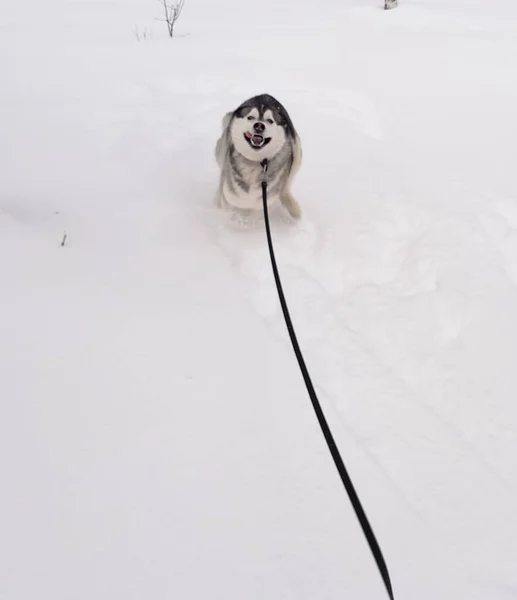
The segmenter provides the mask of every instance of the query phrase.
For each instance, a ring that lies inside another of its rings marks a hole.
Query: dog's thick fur
[[[252,97],[244,102],[235,110],[226,114],[222,122],[222,134],[216,143],[215,156],[221,171],[216,197],[216,206],[243,209],[261,210],[262,204],[261,182],[263,175],[261,162],[267,158],[268,207],[279,202],[285,207],[291,216],[297,219],[301,217],[301,209],[291,192],[291,183],[301,164],[302,156],[301,142],[287,111],[277,100],[267,94]]]

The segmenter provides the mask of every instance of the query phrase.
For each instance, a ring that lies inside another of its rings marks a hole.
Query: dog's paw
[[[300,219],[302,215],[302,211],[300,206],[296,200],[289,196],[288,197],[284,197],[281,201],[284,206],[292,217],[296,219]]]

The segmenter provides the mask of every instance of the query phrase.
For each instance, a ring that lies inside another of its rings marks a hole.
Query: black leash
[[[340,454],[329,427],[313,386],[298,343],[285,298],[276,262],[271,235],[267,203],[267,183],[266,176],[268,163],[265,159],[261,164],[263,171],[263,178],[261,183],[264,217],[270,257],[278,294],[287,328],[298,363],[301,371],[314,409],[319,423],[342,482],[345,488],[380,572],[390,600],[395,600],[387,567],[380,548]]]

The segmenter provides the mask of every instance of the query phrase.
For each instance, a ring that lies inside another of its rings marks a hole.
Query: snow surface
[[[291,113],[303,141],[304,161],[294,188],[305,215],[296,225],[277,212],[272,226],[279,264],[299,339],[332,428],[385,555],[398,600],[504,600],[517,598],[517,111],[517,1],[506,0],[400,0],[397,10],[383,12],[381,0],[263,0],[187,0],[174,40],[168,39],[158,2],[143,0],[4,0],[0,5],[0,308],[0,599],[5,600],[217,600],[376,600],[387,596],[323,441],[287,338],[272,280],[261,218],[239,223],[216,211],[212,202],[218,175],[213,153],[223,114],[251,95],[267,91],[279,97]]]

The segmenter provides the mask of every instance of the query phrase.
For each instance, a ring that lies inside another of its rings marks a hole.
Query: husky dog
[[[261,164],[266,158],[267,164],[266,179],[268,183],[268,207],[280,202],[293,218],[301,218],[301,207],[291,194],[290,185],[301,164],[302,154],[301,143],[290,117],[285,108],[272,96],[265,94],[252,97],[244,102],[235,110],[225,115],[222,122],[222,134],[216,143],[215,156],[221,170],[216,199],[217,206],[249,210],[260,210],[262,206],[262,197],[261,182],[264,176]]]

